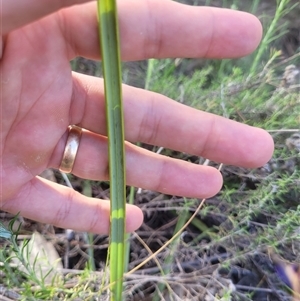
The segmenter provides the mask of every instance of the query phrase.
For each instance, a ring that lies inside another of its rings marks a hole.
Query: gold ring
[[[80,140],[81,138],[82,128],[81,128],[77,126],[73,125],[68,127],[69,132],[62,160],[59,169],[62,172],[67,173],[71,173],[73,168],[79,146]]]

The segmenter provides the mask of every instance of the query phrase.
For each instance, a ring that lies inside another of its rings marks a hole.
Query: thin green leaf
[[[111,208],[110,253],[110,281],[112,285],[112,300],[121,300],[122,296],[123,284],[124,261],[125,219],[126,192],[125,165],[124,136],[123,106],[122,99],[121,63],[120,56],[120,52],[116,0],[98,0],[99,31],[103,64],[105,92],[109,155],[110,190]]]

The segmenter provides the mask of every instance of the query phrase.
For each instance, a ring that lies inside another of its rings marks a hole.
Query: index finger
[[[151,58],[182,57],[195,58],[199,57],[214,58],[234,58],[249,54],[256,48],[261,39],[262,29],[259,20],[253,15],[243,12],[217,8],[189,6],[166,0],[147,0],[141,1],[130,0],[126,1],[119,1],[118,5],[122,59],[127,60],[138,60]],[[73,7],[62,12],[63,24],[63,32],[66,40],[71,47],[71,58],[78,55],[99,59],[99,43],[97,27],[96,3],[88,3],[81,7]]]

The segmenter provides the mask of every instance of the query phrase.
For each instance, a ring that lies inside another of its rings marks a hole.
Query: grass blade
[[[110,281],[112,285],[112,296],[111,300],[121,300],[123,287],[124,257],[125,221],[126,188],[125,171],[124,131],[122,96],[122,90],[120,52],[116,0],[98,0],[99,29],[104,76],[106,107],[107,128],[108,134],[109,158],[110,188],[111,210],[110,248],[109,252],[110,260]]]
[[[288,13],[289,9],[288,10],[288,5],[290,2],[290,0],[280,0],[282,1],[277,1],[277,8],[273,19],[271,23],[268,27],[255,56],[254,61],[251,67],[250,72],[250,76],[252,76],[257,72],[257,68],[258,66],[261,62],[262,57],[265,51],[267,50],[272,38],[276,35],[276,32],[278,28],[278,24],[280,19],[285,15]]]

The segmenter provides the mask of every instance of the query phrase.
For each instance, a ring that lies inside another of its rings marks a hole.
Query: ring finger
[[[157,154],[138,147],[130,143],[126,142],[126,172],[128,185],[140,187],[147,189],[159,191],[167,194],[182,195],[189,197],[208,197],[214,195],[220,190],[222,183],[222,178],[219,172],[214,168],[189,163]],[[83,130],[75,162],[73,168],[72,173],[80,177],[95,180],[108,180],[108,161],[107,138],[89,131]],[[55,153],[62,154],[65,146],[66,134],[58,144]],[[52,167],[58,168],[62,159],[60,154],[51,163]]]

